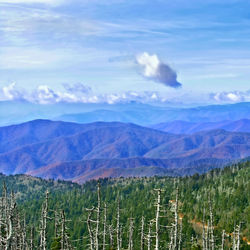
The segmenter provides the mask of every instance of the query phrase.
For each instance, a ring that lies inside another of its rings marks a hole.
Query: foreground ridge
[[[246,191],[249,186],[249,161],[220,170],[214,170],[204,175],[181,178],[157,177],[150,178],[108,179],[89,182],[81,186],[65,182],[50,182],[42,181],[49,190],[44,201],[42,189],[39,193],[39,201],[18,198],[19,194],[17,192],[17,206],[13,194],[7,197],[6,185],[3,185],[2,206],[2,226],[1,243],[4,248],[9,244],[15,249],[16,244],[24,244],[27,249],[51,249],[109,249],[150,249],[221,249],[222,245],[226,249],[247,249],[247,239],[249,239],[249,222],[247,218],[249,209],[249,195]],[[61,189],[56,189],[56,185],[60,185]],[[246,187],[245,193],[241,187]],[[14,176],[6,178],[18,178]],[[59,190],[65,190],[64,194]],[[241,192],[240,197],[237,192]]]

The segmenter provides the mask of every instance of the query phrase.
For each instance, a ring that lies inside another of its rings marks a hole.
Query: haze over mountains
[[[0,171],[5,174],[25,173],[46,178],[58,178],[83,182],[91,178],[127,176],[149,176],[157,174],[165,174],[180,175],[206,171],[211,168],[224,165],[224,164],[250,156],[250,133],[240,132],[240,128],[245,129],[241,121],[233,123],[229,127],[232,132],[221,129],[203,131],[191,134],[175,134],[144,127],[129,123],[113,122],[98,122],[87,124],[81,124],[44,120],[35,120],[30,122],[0,128]]]
[[[230,121],[208,122],[201,123],[197,122],[197,123],[193,122],[181,121],[179,120],[171,122],[156,124],[150,127],[152,128],[175,134],[190,134],[201,131],[217,129],[222,129],[227,131],[236,132],[250,132],[250,119],[240,119],[242,120]]]
[[[0,126],[16,124],[36,119],[46,119],[57,120],[81,123],[89,123],[99,121],[108,122],[119,121],[117,122],[133,123],[144,126],[150,126],[161,123],[172,122],[177,120],[189,122],[202,123],[228,121],[234,121],[244,119],[250,119],[250,102],[222,105],[214,105],[184,108],[180,107],[167,106],[167,104],[157,105],[151,105],[133,102],[129,103],[108,104],[106,103],[101,104],[87,103],[61,103],[41,105],[27,102],[28,101],[13,101],[7,102],[2,101],[0,104]]]

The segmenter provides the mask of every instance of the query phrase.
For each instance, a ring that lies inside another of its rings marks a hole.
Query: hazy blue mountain
[[[5,174],[26,173],[47,178],[59,178],[83,181],[100,176],[126,175],[127,176],[135,174],[143,175],[143,167],[152,167],[145,169],[145,175],[153,175],[158,173],[183,174],[198,172],[203,172],[207,169],[223,165],[231,161],[236,161],[250,156],[250,133],[230,132],[223,130],[214,130],[204,131],[189,135],[177,135],[129,123],[113,122],[98,122],[87,124],[80,124],[46,120],[37,120],[29,122],[0,128],[0,171]]]
[[[152,128],[175,134],[190,134],[201,131],[217,129],[223,129],[227,131],[236,132],[250,132],[250,119],[240,119],[242,120],[230,121],[208,122],[203,123],[199,123],[176,120],[178,121],[156,124],[150,127]]]
[[[0,126],[14,124],[36,119],[41,119],[60,120],[72,122],[85,123],[99,121],[108,122],[115,121],[135,123],[143,126],[147,126],[160,123],[172,122],[178,120],[197,123],[218,122],[227,120],[232,121],[243,119],[250,119],[250,102],[224,105],[213,105],[187,108],[179,107],[171,107],[166,105],[158,106],[133,102],[129,103],[111,104],[104,103],[100,104],[68,103],[60,103],[45,105],[34,104],[22,101],[17,102],[11,101],[13,102],[0,102]]]

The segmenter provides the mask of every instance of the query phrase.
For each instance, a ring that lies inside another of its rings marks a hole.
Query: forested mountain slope
[[[75,181],[82,183],[87,180],[103,177],[136,176],[151,176],[163,174],[180,175],[192,174],[196,172],[202,173],[212,168],[223,166],[228,163],[237,161],[250,156],[250,133],[230,132],[223,130],[214,130],[198,132],[190,135],[177,135],[128,123],[113,122],[109,123],[99,122],[87,124],[80,124],[61,122],[55,122],[47,120],[36,120],[26,123],[0,128],[0,171],[5,174],[27,174],[44,178],[62,179]]]
[[[223,169],[216,169],[202,175],[195,175],[191,177],[179,178],[162,177],[117,179],[100,179],[101,197],[101,217],[103,221],[104,203],[107,203],[107,224],[115,230],[117,223],[117,202],[120,201],[120,223],[122,227],[122,244],[125,248],[128,243],[128,234],[130,222],[129,218],[133,218],[134,224],[133,240],[135,248],[139,250],[141,218],[145,216],[145,232],[148,232],[149,223],[151,219],[155,218],[155,200],[157,196],[156,189],[162,189],[161,201],[164,218],[160,219],[160,224],[163,225],[159,233],[162,246],[166,247],[170,240],[170,228],[164,226],[171,226],[174,221],[173,206],[176,195],[176,187],[179,189],[178,210],[179,224],[182,220],[182,249],[198,249],[202,244],[202,222],[205,207],[205,226],[209,218],[209,199],[211,199],[211,206],[213,214],[214,233],[216,246],[220,247],[222,230],[226,231],[225,243],[228,247],[233,241],[232,234],[236,225],[241,225],[241,249],[247,249],[247,242],[250,238],[250,186],[249,182],[250,176],[250,162],[246,162]],[[85,249],[89,241],[86,221],[89,213],[86,208],[97,207],[97,181],[90,181],[81,186],[76,184],[61,182],[46,181],[31,177],[21,176],[0,176],[0,182],[5,181],[8,187],[14,189],[22,199],[18,201],[20,209],[26,214],[27,230],[34,224],[38,230],[41,211],[41,206],[44,200],[44,190],[49,189],[49,217],[54,218],[54,211],[60,212],[62,208],[66,215],[69,235],[73,245],[77,246],[77,249]],[[54,220],[48,220],[48,242],[56,242],[54,238]],[[109,235],[106,242],[110,242]],[[35,241],[39,240],[38,234]],[[154,224],[151,230],[155,230]],[[93,220],[97,219],[94,214]]]

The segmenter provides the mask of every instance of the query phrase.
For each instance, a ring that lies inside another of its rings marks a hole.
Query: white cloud
[[[157,55],[151,55],[146,52],[144,52],[144,53],[137,56],[136,59],[137,63],[142,67],[143,71],[142,73],[145,78],[158,82],[170,87],[176,88],[181,87],[181,82],[180,84],[177,80],[177,75],[175,71],[168,65],[160,61]]]
[[[46,85],[41,85],[29,93],[25,91],[18,88],[15,83],[3,87],[0,91],[0,101],[7,100],[25,100],[34,103],[45,104],[49,104],[62,102],[73,103],[107,103],[111,104],[129,102],[133,101],[145,103],[152,102],[166,102],[166,97],[161,96],[158,92],[152,91],[148,91],[140,92],[132,91],[117,93],[102,94],[98,95],[94,93],[91,88],[80,83],[74,85],[64,84],[65,88],[65,91],[56,91],[52,89]]]
[[[246,91],[235,91],[227,92],[211,93],[210,96],[211,99],[216,101],[217,102],[225,102],[232,103],[237,102],[250,101],[250,90]]]
[[[16,88],[16,83],[14,82],[7,86],[4,86],[2,89],[2,95],[8,100],[17,100],[24,99],[24,93],[20,91],[17,89]]]
[[[38,87],[33,94],[33,96],[39,103],[44,104],[56,102],[59,97],[60,96],[47,86],[45,85],[40,85],[42,86],[38,86]]]

